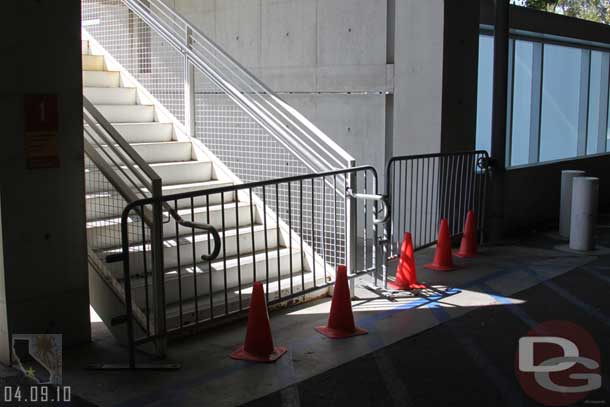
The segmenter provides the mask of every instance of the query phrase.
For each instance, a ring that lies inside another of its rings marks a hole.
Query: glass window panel
[[[529,158],[532,117],[532,90],[533,76],[532,76],[534,56],[534,44],[531,42],[517,40],[515,44],[514,59],[514,70],[513,91],[512,124],[511,153],[511,166],[526,164],[529,162]]]
[[[479,42],[478,83],[477,100],[476,149],[491,151],[492,114],[493,94],[493,37],[486,35],[481,35]]]
[[[588,122],[587,141],[587,154],[603,153],[604,149],[598,149],[600,135],[606,133],[606,119],[607,111],[606,106],[608,95],[608,54],[598,51],[591,51],[590,79]]]
[[[580,89],[582,57],[582,50],[576,48],[545,44],[544,48],[543,83],[541,122],[540,161],[547,161],[577,156],[578,127],[579,121]]]

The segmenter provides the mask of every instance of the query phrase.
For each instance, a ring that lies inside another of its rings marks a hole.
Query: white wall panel
[[[323,66],[334,65],[386,64],[386,54],[387,0],[328,0],[319,2],[318,11],[319,41],[319,58],[318,63]]]
[[[374,165],[379,169],[383,168],[384,163],[385,107],[384,96],[345,95],[288,95],[283,98],[297,109],[342,147],[351,153],[356,159],[359,165],[370,164]]]
[[[317,64],[316,57],[317,25],[316,16],[317,2],[312,0],[262,0],[262,12],[261,25],[262,29],[261,60],[263,66],[275,67],[282,66],[311,66]]]

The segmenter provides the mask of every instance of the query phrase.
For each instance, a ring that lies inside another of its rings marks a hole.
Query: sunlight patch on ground
[[[472,308],[503,305],[510,304],[521,304],[525,301],[507,297],[493,296],[483,292],[457,289],[453,290],[447,290],[446,287],[434,287],[440,290],[428,290],[428,292],[401,298],[396,298],[392,301],[378,296],[360,299],[352,301],[353,310],[355,313],[362,312],[369,312],[386,311],[398,308],[407,310],[417,308],[421,309],[430,308]],[[328,314],[330,307],[330,299],[329,301],[307,307],[289,313],[286,315],[301,315]]]

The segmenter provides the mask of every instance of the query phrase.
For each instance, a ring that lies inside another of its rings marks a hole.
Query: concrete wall
[[[443,56],[444,8],[444,0],[397,0],[395,4],[395,25],[394,110],[393,114],[394,120],[392,140],[389,144],[389,156],[408,155],[440,151],[441,143]]]
[[[441,152],[473,150],[476,143],[477,91],[478,67],[479,15],[479,4],[471,0],[455,0],[445,2],[444,54],[443,59],[443,108],[442,141]]]
[[[440,146],[441,119],[443,27],[443,0],[164,0],[298,109],[357,159],[358,163],[375,165],[381,172],[390,153],[403,154],[437,151]],[[394,94],[392,103],[388,103],[386,94]]]
[[[1,204],[0,206],[0,361],[7,362],[10,358],[9,345],[9,334],[7,316],[6,289],[4,274],[4,257],[3,244],[2,221],[2,215]],[[2,198],[0,194],[0,203]]]
[[[10,0],[3,3],[3,23],[0,27],[0,51],[3,57],[0,67],[0,120],[3,126],[2,147],[0,151],[0,184],[3,242],[4,280],[0,279],[0,291],[6,291],[6,316],[10,333],[60,333],[64,335],[64,345],[69,345],[88,341],[90,337],[85,226],[83,146],[82,141],[82,100],[80,34],[80,0],[51,1],[47,0]],[[59,122],[58,147],[60,162],[60,168],[27,170],[24,149],[24,98],[25,94],[54,94],[59,96]]]

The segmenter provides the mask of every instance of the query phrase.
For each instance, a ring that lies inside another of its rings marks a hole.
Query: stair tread
[[[154,108],[154,104],[146,104],[142,103],[130,104],[121,105],[123,104],[109,104],[106,103],[102,104],[95,104],[95,107],[99,108],[100,107],[122,108],[144,107],[149,108]],[[150,122],[120,122],[121,124],[132,123],[152,123]],[[118,88],[106,88],[109,89],[116,89]],[[120,86],[118,89],[121,89]]]
[[[102,223],[115,224],[116,220],[120,225],[121,218],[114,216],[113,217],[101,218],[94,220],[87,221],[87,229],[94,227],[104,227],[109,225],[94,226],[90,227],[89,224],[94,223]],[[192,212],[196,214],[200,213],[207,212],[208,207],[204,206],[198,206],[192,209],[180,209],[177,211],[179,215],[183,216],[187,221],[186,217]],[[209,205],[210,212],[222,211],[222,205],[218,204],[216,205]],[[228,207],[230,209],[234,209],[235,205],[234,201],[230,202],[225,202],[225,211]],[[247,207],[251,205],[247,202],[239,202],[237,207]],[[231,204],[230,208],[229,204]]]
[[[189,160],[187,161],[172,161],[168,162],[150,163],[146,163],[151,167],[177,166],[185,165],[208,164],[212,164],[212,160]],[[85,174],[93,170],[90,168],[85,168]],[[126,169],[129,167],[126,165],[119,166],[124,169]],[[139,166],[134,164],[132,168],[138,168]],[[166,184],[169,185],[180,185],[178,184]],[[201,181],[201,183],[208,182],[206,181]],[[211,179],[207,181],[212,181]]]
[[[277,276],[270,276],[269,284],[263,282],[266,295],[271,299],[276,299],[277,295],[280,290],[285,291],[289,290],[291,277],[285,276],[279,279],[279,285]],[[172,302],[167,304],[166,313],[168,319],[178,319],[180,314],[180,308],[184,314],[195,311],[195,298],[192,297],[182,302]],[[203,314],[208,314],[210,306],[210,297],[208,293],[197,297],[197,307],[199,312]],[[242,303],[244,307],[248,305],[253,286],[252,282],[242,286]],[[224,293],[213,293],[213,299],[214,307],[224,307]],[[307,288],[313,287],[314,276],[312,271],[304,271],[304,277],[305,283]],[[293,275],[292,280],[293,286],[298,290],[301,285],[303,280],[299,269],[298,275]],[[235,304],[239,302],[239,293],[236,293],[231,290],[228,299],[230,304]],[[324,277],[321,273],[316,273],[316,279],[319,287],[325,284]]]
[[[182,144],[186,145],[187,144],[192,145],[192,142],[188,141],[167,140],[169,141],[153,141],[141,142],[129,143],[130,146],[143,146],[164,145],[172,144],[175,145]],[[110,145],[106,144],[101,144],[101,147],[107,147]],[[119,146],[119,145],[115,143],[114,146]],[[196,160],[188,160],[191,161],[198,161]]]
[[[217,185],[222,186],[227,186],[234,185],[234,182],[230,180],[208,180],[210,181],[205,181],[193,183],[174,184],[164,185],[162,188],[163,191],[169,191],[184,188],[195,188],[199,186]],[[208,187],[203,189],[209,189]]]
[[[119,89],[127,89],[133,91],[133,90],[137,90],[137,88],[132,86],[122,86],[115,88],[111,88],[96,86],[83,86],[83,89],[85,89],[108,90],[110,89],[114,90]],[[117,71],[86,71],[89,72],[119,72]]]
[[[118,70],[110,70],[106,69],[102,71],[95,71],[83,69],[82,72],[105,72],[116,73],[120,73],[120,71]],[[97,55],[91,54],[87,54],[93,56],[99,56]],[[86,53],[85,55],[87,55]]]
[[[266,229],[263,224],[255,224],[253,228],[250,225],[237,228],[229,228],[219,232],[220,238],[224,237],[227,238],[235,236],[239,233],[240,236],[246,235],[250,235],[254,228],[254,233],[262,232]],[[164,243],[168,243],[171,247],[191,245],[192,243],[192,235],[191,234],[180,237],[177,246],[174,238],[164,239]],[[208,241],[208,232],[196,230],[194,242],[196,243],[204,242]],[[119,253],[122,251],[122,247],[106,248],[101,252],[104,257],[108,255]],[[143,244],[134,244],[130,246],[130,253],[140,253],[143,248]],[[266,226],[268,231],[276,231],[276,224]],[[149,245],[147,245],[147,252],[149,249]]]
[[[172,191],[178,190],[184,188],[195,188],[202,187],[201,190],[205,190],[214,188],[234,185],[234,181],[220,180],[212,180],[208,181],[205,181],[194,183],[174,184],[162,185],[162,192],[168,192],[167,196],[172,193]],[[111,190],[107,191],[100,191],[93,193],[89,193],[85,195],[85,199],[93,199],[103,197],[109,197],[118,195],[118,192],[115,190]],[[141,187],[140,190],[145,191],[149,190],[145,187]],[[235,201],[226,201],[225,204],[227,204]],[[213,188],[205,188],[209,186]]]
[[[245,266],[253,263],[253,253],[247,253],[240,256],[227,256],[226,260],[227,270],[237,267],[237,261],[239,257],[241,267]],[[254,254],[256,261],[264,261],[268,258],[273,259],[278,257],[278,246],[266,250],[256,251]],[[135,276],[131,278],[132,284],[132,288],[140,288],[146,284],[147,278],[150,285],[150,279],[143,276]],[[166,281],[174,279],[178,279],[178,270],[175,266],[164,270]],[[197,264],[197,276],[209,273],[209,265],[207,261],[202,261]],[[188,265],[180,267],[182,279],[188,278],[192,278],[192,266]],[[212,263],[212,269],[221,273],[224,269],[224,261],[216,259]],[[279,246],[279,257],[285,257],[290,255],[290,248],[283,246]],[[293,257],[300,254],[300,249],[292,247],[292,251]],[[301,270],[299,269],[293,269],[293,272]]]
[[[167,162],[149,163],[150,166],[153,167],[174,166],[172,165],[179,166],[183,166],[181,165],[187,166],[194,165],[202,163],[208,164],[209,162],[211,165],[211,160],[190,160],[186,161],[171,161]]]

